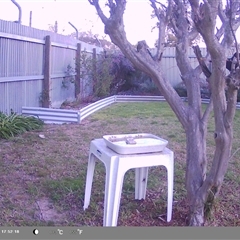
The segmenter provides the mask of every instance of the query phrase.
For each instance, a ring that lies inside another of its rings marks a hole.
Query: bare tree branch
[[[222,24],[219,30],[218,28],[217,31],[216,36],[219,41],[220,39],[223,35],[226,27],[226,25],[228,21],[228,19],[223,8],[222,2],[221,1],[218,7],[218,15],[222,23]]]
[[[189,33],[189,40],[191,44],[199,35],[199,34],[195,27],[193,27],[193,28]]]
[[[160,8],[158,9],[156,5],[156,0],[149,0],[153,9],[155,14],[159,21],[161,20]],[[164,6],[166,8],[162,3],[161,6]]]
[[[198,45],[196,46],[194,46],[192,47],[196,56],[201,67],[202,71],[207,78],[209,78],[211,76],[211,72],[208,68],[201,53],[201,51]]]
[[[153,58],[158,61],[161,60],[161,57],[163,53],[164,43],[166,30],[170,17],[172,13],[172,0],[167,1],[169,2],[168,7],[167,7],[161,3],[160,3],[155,0],[149,0],[156,16],[158,20],[157,26],[158,28],[158,35],[157,50],[155,55]],[[158,9],[156,3],[157,2],[160,6]]]
[[[196,1],[190,0],[189,1],[192,7],[194,22],[197,29],[202,36],[207,46],[208,51],[211,57],[211,60],[215,59],[218,61],[215,66],[215,61],[212,61],[212,67],[215,68],[219,68],[218,62],[221,61],[222,63],[222,67],[226,65],[226,59],[224,55],[222,53],[223,47],[224,46],[219,43],[220,36],[221,37],[224,33],[226,37],[225,27],[224,23],[221,28],[217,33],[215,36],[215,28],[217,15],[219,14],[219,9],[221,10],[220,0],[216,0],[202,4],[200,4],[197,8]],[[221,82],[221,84],[213,83],[211,80],[210,82],[217,91],[221,91],[221,87],[224,82]],[[223,68],[221,70],[223,75],[224,68],[223,70]],[[220,79],[224,80],[223,78],[219,76]],[[224,97],[223,95],[223,103],[224,101],[225,95]],[[224,107],[224,102],[223,105]]]
[[[229,7],[230,5],[229,14],[229,24],[234,40],[234,42],[236,50],[237,56],[236,56],[238,67],[239,65],[239,55],[238,44],[235,33],[233,29],[233,26],[232,21],[234,18],[235,12],[234,14],[233,10],[235,6],[237,8],[236,4],[233,3],[232,0],[229,0]]]
[[[99,0],[88,0],[91,5],[95,6],[96,9],[99,16],[104,24],[106,24],[108,19],[104,14],[102,10],[99,5]]]
[[[232,33],[236,31],[240,25],[240,21],[239,17],[237,17],[239,9],[239,4],[238,0],[236,0],[235,5],[230,8],[230,4],[228,0],[227,3],[228,3],[226,8],[225,11],[221,10],[220,11],[219,16],[225,20],[222,21],[224,21],[222,26],[221,29],[221,33],[224,32],[224,37],[221,43],[222,45],[227,47],[232,45],[232,43],[234,40],[234,36]]]
[[[223,24],[225,24],[228,20],[224,10],[223,9],[222,3],[221,1],[218,7],[218,15]]]
[[[213,106],[212,98],[210,98],[210,101],[203,115],[202,119],[202,123],[205,124],[207,123],[209,117],[211,112],[212,112]]]
[[[99,17],[100,17],[103,23],[106,24],[107,22],[107,18],[104,14],[101,8],[100,8],[98,0],[88,0],[91,5],[95,6],[96,9]]]

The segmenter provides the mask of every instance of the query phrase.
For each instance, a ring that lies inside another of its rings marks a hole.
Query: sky
[[[95,8],[86,0],[15,0],[22,7],[22,24],[29,26],[30,12],[32,10],[32,27],[45,30],[49,30],[49,24],[54,25],[56,20],[58,23],[58,33],[63,34],[69,34],[75,32],[74,28],[67,22],[71,22],[79,31],[87,31],[91,30],[94,34],[98,34],[99,38],[105,36],[104,31],[104,26],[97,14]],[[154,47],[158,34],[156,30],[151,31],[152,27],[156,24],[156,20],[150,18],[152,10],[148,0],[128,0],[127,3],[124,18],[125,29],[128,39],[132,44],[136,44],[138,41],[145,40],[150,47]],[[9,0],[0,0],[0,19],[10,21],[14,21],[18,20],[18,8]],[[240,41],[240,29],[237,35],[238,41]],[[104,4],[107,0],[100,0]],[[107,36],[106,40],[110,40]]]
[[[32,27],[45,30],[48,30],[50,24],[54,25],[56,20],[58,23],[58,33],[63,34],[69,34],[76,31],[68,22],[71,22],[79,31],[87,31],[91,30],[94,34],[98,34],[100,37],[105,35],[104,32],[104,26],[97,14],[95,8],[86,0],[15,0],[22,7],[22,24],[29,26],[30,12],[32,10]],[[150,18],[151,8],[147,0],[130,0],[127,4],[124,16],[125,29],[127,34],[128,39],[132,44],[136,44],[139,40],[146,40],[149,46],[153,47],[157,37],[157,31],[151,32],[151,29],[154,25],[156,21]],[[18,20],[18,8],[9,0],[0,0],[0,19],[10,21],[14,21]],[[107,1],[99,0],[105,2]]]

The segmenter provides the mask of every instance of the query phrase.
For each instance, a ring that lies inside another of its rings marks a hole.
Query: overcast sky
[[[29,25],[30,11],[32,11],[32,27],[43,29],[48,29],[48,24],[54,25],[55,21],[58,21],[58,32],[62,34],[68,34],[76,31],[67,22],[71,22],[78,30],[87,31],[91,29],[93,33],[96,33],[103,37],[104,33],[104,27],[99,17],[97,16],[95,8],[89,4],[88,0],[17,0],[22,9],[22,25]],[[125,29],[127,33],[128,40],[133,44],[135,44],[140,40],[146,39],[149,46],[153,46],[157,38],[157,31],[151,32],[151,29],[154,25],[155,21],[151,19],[150,15],[151,13],[151,8],[147,0],[128,0],[126,11],[124,17]],[[9,0],[0,0],[0,19],[11,21],[18,20],[18,8]]]
[[[63,34],[69,34],[76,31],[67,23],[70,22],[81,31],[87,31],[91,30],[94,34],[99,34],[100,37],[104,35],[104,27],[99,17],[97,16],[95,8],[89,4],[88,0],[16,0],[20,5],[22,9],[22,25],[29,25],[30,11],[32,11],[32,27],[40,29],[48,30],[49,24],[54,25],[56,20],[58,23],[58,33]],[[135,44],[141,40],[146,40],[149,46],[153,47],[157,37],[157,31],[151,31],[156,21],[151,19],[150,15],[152,11],[148,0],[127,0],[126,10],[124,16],[124,22],[128,40],[133,44]],[[0,0],[0,19],[10,21],[14,21],[18,20],[18,8],[9,0]],[[107,0],[100,0],[104,4]],[[240,39],[240,34],[238,34],[238,39]]]

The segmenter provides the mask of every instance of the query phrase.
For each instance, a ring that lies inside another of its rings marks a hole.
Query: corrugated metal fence
[[[76,95],[76,89],[80,91],[79,93],[81,97],[85,97],[91,95],[91,91],[89,79],[79,79],[79,85],[75,88],[75,84],[69,84],[67,87],[62,84],[65,80],[67,76],[66,72],[68,65],[75,69],[75,60],[79,50],[88,54],[99,54],[103,49],[77,40],[72,38],[51,32],[37,29],[11,22],[0,20],[0,111],[8,113],[12,110],[20,114],[22,106],[29,107],[46,107],[49,103],[51,107],[57,108],[66,100],[74,100]],[[181,82],[180,73],[177,66],[175,58],[175,48],[167,48],[164,52],[162,62],[163,70],[167,78],[174,87]],[[194,67],[197,66],[198,62],[191,48],[189,50],[189,56]],[[203,56],[205,53],[205,49],[202,49]]]
[[[49,67],[49,100],[52,107],[58,107],[66,100],[74,100],[76,94],[74,84],[70,84],[66,87],[62,83],[68,75],[67,70],[68,65],[75,69],[75,63],[78,47],[83,52],[90,54],[94,53],[99,54],[103,49],[77,40],[72,38],[51,32],[36,29],[11,22],[0,20],[0,112],[9,113],[11,109],[20,114],[22,106],[40,107],[43,106],[43,101],[45,94],[44,82],[47,78],[46,63]],[[79,78],[79,92],[81,96],[88,93],[84,91],[85,89],[83,80]],[[49,58],[46,57],[46,36],[49,36],[50,42],[50,53]]]

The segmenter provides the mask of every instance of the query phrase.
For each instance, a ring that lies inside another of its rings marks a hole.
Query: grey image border
[[[33,239],[50,239],[84,239],[88,240],[93,239],[120,239],[164,239],[168,240],[173,239],[195,239],[193,240],[202,239],[240,239],[240,227],[39,227],[0,227],[0,239],[24,239],[28,240]],[[2,229],[3,230],[13,230],[13,233],[3,233]],[[39,233],[38,235],[34,235],[33,232],[34,229],[38,229]],[[60,229],[62,234],[59,234]],[[83,231],[79,234],[81,229]]]

